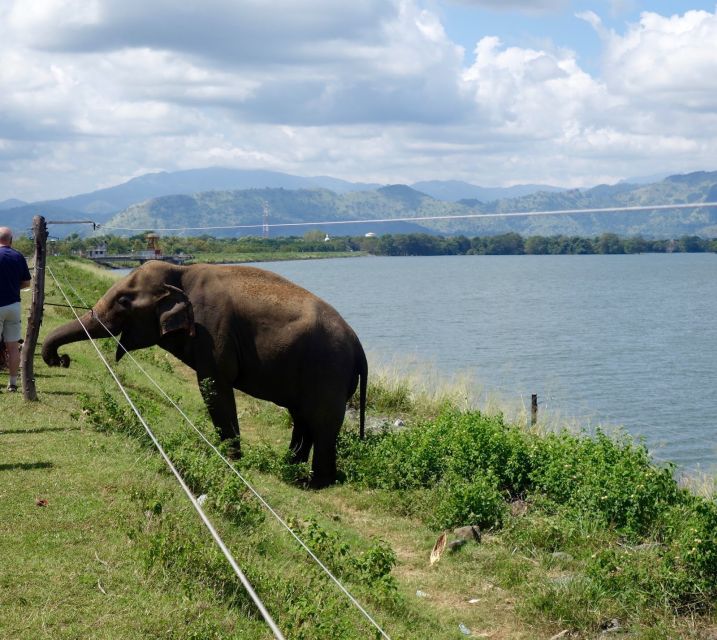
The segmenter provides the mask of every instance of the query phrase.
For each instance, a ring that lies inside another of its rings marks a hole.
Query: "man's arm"
[[[31,282],[31,274],[28,267],[26,260],[23,258],[24,273],[21,273],[20,276],[22,278],[20,282],[20,289],[24,289],[30,286]]]

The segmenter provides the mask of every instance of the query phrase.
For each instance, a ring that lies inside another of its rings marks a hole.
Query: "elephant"
[[[307,462],[313,446],[311,486],[319,489],[336,481],[336,446],[347,403],[359,385],[359,421],[361,438],[364,434],[368,366],[364,350],[355,332],[334,308],[320,298],[277,274],[256,267],[200,264],[181,266],[150,260],[111,286],[88,313],[53,330],[43,341],[42,358],[48,366],[69,366],[69,356],[57,352],[65,344],[87,339],[83,324],[92,338],[106,338],[108,329],[128,352],[157,344],[194,370],[211,419],[222,441],[227,440],[231,457],[240,457],[239,426],[233,389],[287,408],[294,424],[290,445],[294,462]],[[118,345],[115,358],[118,362],[126,352]]]

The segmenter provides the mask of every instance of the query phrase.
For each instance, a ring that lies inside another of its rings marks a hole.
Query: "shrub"
[[[470,480],[466,480],[459,476],[451,475],[442,478],[435,490],[434,502],[435,506],[430,518],[431,523],[437,528],[449,528],[461,525],[474,524],[486,528],[496,527],[502,523],[506,510],[506,505],[497,485],[497,479],[491,472],[484,475],[477,475]]]
[[[530,475],[534,491],[540,491],[559,504],[567,504],[579,512],[593,514],[606,526],[614,527],[630,538],[638,539],[647,534],[658,520],[665,508],[676,503],[685,492],[679,489],[673,477],[673,466],[658,467],[652,461],[644,445],[637,445],[627,436],[614,440],[599,431],[594,438],[563,433],[557,435],[550,434],[536,441],[533,448],[533,468]]]

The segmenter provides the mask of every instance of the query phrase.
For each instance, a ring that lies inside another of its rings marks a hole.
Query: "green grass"
[[[341,435],[339,465],[347,481],[320,492],[303,489],[309,469],[287,462],[290,423],[284,409],[238,394],[244,453],[240,468],[394,638],[459,638],[462,623],[479,638],[546,638],[568,628],[571,638],[594,638],[615,617],[632,638],[706,638],[715,623],[713,609],[717,580],[717,512],[714,501],[682,489],[673,481],[671,468],[653,464],[643,446],[628,439],[563,432],[536,434],[495,415],[469,409],[461,391],[434,394],[386,374],[369,379],[369,416],[377,422],[403,418],[406,429],[372,431],[360,442],[355,421],[349,419]],[[74,360],[71,369],[49,369],[36,359],[39,403],[25,403],[19,395],[0,394],[3,419],[0,442],[0,638],[141,638],[216,639],[269,637],[267,629],[121,397],[89,344],[67,346]],[[116,370],[195,494],[207,494],[206,510],[288,638],[371,638],[370,626],[212,453],[182,424],[175,412],[125,357]],[[211,440],[216,441],[192,373],[156,347],[135,355]],[[446,554],[432,567],[427,558],[440,531],[468,523],[483,525],[483,541]],[[112,282],[108,274],[79,262],[57,262],[50,264],[92,301]],[[48,307],[42,333],[71,316],[69,310]],[[103,341],[102,353],[114,354],[113,344]]]

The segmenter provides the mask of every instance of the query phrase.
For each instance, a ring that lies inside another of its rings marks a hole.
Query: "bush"
[[[488,473],[484,475],[477,475],[471,480],[466,480],[458,476],[447,476],[443,478],[435,489],[434,510],[431,516],[431,522],[437,528],[451,528],[459,525],[474,524],[487,529],[501,524],[506,512],[506,505],[497,485],[497,480],[493,474]]]
[[[461,412],[448,408],[435,419],[402,431],[374,433],[361,442],[354,433],[342,433],[339,445],[339,463],[351,484],[390,491],[392,498],[384,502],[393,510],[403,510],[412,502],[415,513],[436,529],[468,524],[496,527],[507,521],[506,498],[519,496],[530,500],[535,511],[523,523],[511,518],[505,537],[523,546],[549,553],[573,546],[589,557],[585,568],[596,587],[615,602],[666,602],[675,607],[704,607],[717,593],[717,505],[679,488],[673,477],[674,466],[653,464],[646,447],[626,436],[612,438],[601,432],[593,436],[565,432],[540,436],[504,422],[501,415],[489,417],[475,411]],[[650,555],[629,551],[633,545],[645,540],[661,542]],[[619,536],[624,546],[616,547],[614,541]]]
[[[616,528],[631,539],[638,539],[646,535],[655,524],[666,507],[677,503],[686,492],[679,489],[673,477],[674,466],[658,467],[653,463],[644,445],[637,445],[627,436],[615,441],[599,431],[594,438],[563,433],[547,435],[537,440],[533,448],[533,468],[530,475],[533,491],[540,491],[559,504],[566,504],[578,511],[599,518],[603,525]]]

